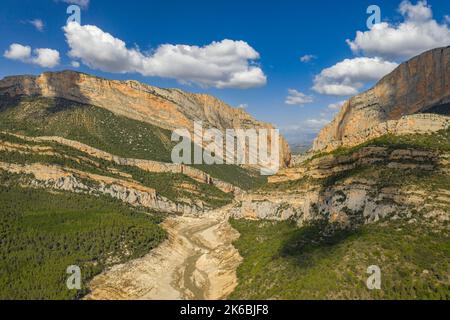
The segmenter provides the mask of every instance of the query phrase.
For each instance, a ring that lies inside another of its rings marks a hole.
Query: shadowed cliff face
[[[39,76],[17,76],[7,77],[0,81],[0,95],[6,94],[12,97],[22,95],[40,95],[46,97],[55,97],[93,105],[106,109],[118,115],[148,123],[170,130],[186,128],[192,133],[194,121],[203,121],[204,128],[213,127],[222,131],[226,129],[274,128],[269,124],[257,121],[244,111],[240,109],[233,108],[218,99],[206,94],[192,94],[176,89],[163,89],[146,85],[135,81],[119,81],[109,80],[71,71],[44,73]],[[285,140],[281,137],[280,150],[281,168],[290,165],[291,156],[289,146]]]
[[[319,133],[313,147],[313,151],[331,151],[340,147],[352,146],[361,143],[359,137],[361,133],[366,132],[390,120],[398,120],[403,117],[425,111],[436,106],[447,106],[450,101],[450,47],[430,50],[402,64],[395,70],[383,78],[374,88],[352,98],[346,102],[341,111],[333,121]]]

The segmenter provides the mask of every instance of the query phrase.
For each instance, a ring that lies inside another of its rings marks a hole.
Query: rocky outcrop
[[[231,184],[212,177],[208,174],[198,169],[183,165],[148,160],[125,158],[113,155],[109,153],[92,147],[77,141],[67,139],[60,137],[31,137],[5,132],[2,133],[7,134],[17,137],[26,141],[41,142],[55,142],[62,145],[68,146],[91,156],[125,166],[133,166],[148,172],[157,173],[176,173],[183,174],[201,183],[213,185],[223,192],[230,193],[239,194],[243,192],[241,189]],[[0,143],[0,151],[8,146],[4,143]],[[39,147],[34,147],[33,150],[42,154],[43,149],[39,151]],[[44,150],[48,152],[48,148]]]
[[[7,77],[0,81],[0,95],[18,96],[23,95],[38,95],[46,97],[55,97],[97,106],[108,110],[118,115],[145,122],[170,130],[186,128],[193,134],[194,128],[194,121],[202,121],[205,128],[217,128],[223,132],[227,129],[243,129],[274,128],[269,124],[257,121],[241,109],[231,107],[218,99],[206,94],[194,94],[175,89],[163,89],[143,84],[136,81],[119,81],[109,80],[71,71],[51,73],[44,73],[38,76],[17,76]],[[282,168],[289,165],[291,156],[288,144],[280,137],[280,163]]]
[[[26,165],[0,162],[0,170],[15,174],[27,176],[21,179],[20,184],[31,187],[58,190],[80,193],[99,195],[106,195],[137,207],[144,207],[167,213],[198,215],[203,213],[207,209],[201,204],[176,203],[168,199],[157,194],[156,190],[137,183],[119,179],[80,171],[53,165],[47,165],[38,163]]]
[[[450,194],[447,190],[441,189],[437,190],[432,193],[407,186],[400,188],[386,187],[380,189],[376,186],[376,182],[362,179],[349,179],[324,190],[308,185],[302,189],[298,189],[293,192],[270,192],[262,194],[251,194],[243,195],[240,199],[240,203],[230,211],[231,216],[238,219],[258,219],[278,221],[292,220],[301,226],[312,221],[325,219],[345,225],[351,223],[351,217],[356,217],[363,223],[372,223],[384,218],[396,219],[401,218],[414,219],[413,213],[422,210],[426,211],[425,216],[437,215],[441,221],[450,221],[449,209],[450,205]]]
[[[437,127],[448,126],[448,121],[436,118],[418,117],[401,118],[407,116],[444,106],[448,106],[450,102],[450,47],[430,50],[402,64],[395,70],[384,78],[374,87],[368,91],[354,97],[345,103],[340,112],[334,120],[320,132],[314,143],[313,151],[331,151],[341,147],[355,146],[369,139],[391,132],[413,131],[415,127],[422,132],[436,131],[435,120],[444,121],[439,123]],[[400,120],[398,124],[394,122]]]
[[[396,169],[412,169],[426,171],[433,171],[446,170],[446,167],[449,163],[450,154],[433,151],[410,149],[391,149],[387,147],[372,147],[362,147],[358,150],[348,155],[327,155],[306,162],[301,165],[283,170],[276,175],[269,178],[269,183],[277,183],[298,180],[304,178],[322,179],[366,165],[378,165]]]
[[[375,139],[388,134],[395,135],[422,134],[435,132],[449,128],[450,124],[450,117],[433,114],[413,114],[415,115],[404,116],[398,120],[391,120],[375,124],[371,127],[366,129],[345,135],[339,140],[325,142],[320,140],[321,134],[319,134],[314,146],[314,151],[324,151],[328,152],[343,147],[352,147],[363,143],[370,140]]]
[[[239,204],[230,211],[232,216],[236,218],[277,220],[292,220],[301,225],[307,222],[324,219],[346,225],[354,223],[355,218],[360,223],[371,223],[387,217],[392,219],[403,218],[414,220],[411,212],[422,212],[426,218],[432,213],[442,221],[450,221],[450,193],[445,182],[450,172],[450,153],[445,151],[410,148],[400,148],[388,146],[362,146],[346,154],[330,154],[311,159],[295,167],[286,169],[269,179],[269,185],[260,190],[237,197]],[[436,135],[437,139],[446,139],[442,136]]]

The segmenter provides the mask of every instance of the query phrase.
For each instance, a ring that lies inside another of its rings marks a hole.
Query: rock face
[[[156,190],[144,186],[137,183],[80,171],[71,169],[65,169],[59,166],[39,164],[24,165],[0,162],[0,169],[11,174],[25,174],[33,177],[23,178],[20,185],[36,188],[59,190],[78,193],[97,195],[106,195],[137,207],[144,207],[167,213],[178,214],[198,215],[203,214],[207,208],[194,204],[180,203],[176,203],[168,199],[157,194]]]
[[[434,192],[405,187],[401,188],[386,187],[381,189],[377,188],[374,182],[362,179],[348,179],[321,192],[315,187],[299,189],[294,192],[276,192],[261,194],[248,194],[241,197],[239,205],[230,210],[231,217],[238,219],[261,219],[275,221],[281,221],[290,220],[294,221],[300,226],[313,221],[325,218],[332,222],[338,222],[346,225],[349,221],[349,217],[356,216],[362,219],[362,223],[371,223],[383,218],[397,219],[404,216],[411,219],[413,210],[425,210],[428,215],[436,214],[441,216],[442,221],[450,221],[448,208],[449,204],[448,200],[450,195],[447,190],[440,189]],[[428,203],[430,198],[434,199],[432,204]]]
[[[44,73],[38,76],[17,76],[7,77],[0,81],[0,95],[6,94],[10,96],[27,95],[40,95],[46,97],[55,97],[97,106],[108,110],[118,115],[145,122],[170,130],[186,128],[192,133],[194,129],[194,121],[202,121],[205,128],[216,128],[222,131],[229,129],[237,129],[274,128],[269,124],[257,121],[241,109],[233,108],[216,98],[205,94],[194,94],[175,89],[163,89],[143,84],[136,81],[119,81],[109,80],[71,71]],[[280,150],[280,166],[284,167],[289,165],[291,155],[287,142],[281,137]]]
[[[383,147],[366,147],[352,154],[339,156],[328,155],[314,160],[303,166],[287,169],[279,175],[271,179],[271,183],[292,183],[284,189],[271,188],[267,191],[260,191],[239,196],[237,200],[239,204],[229,211],[233,218],[264,219],[277,221],[292,220],[302,225],[308,222],[325,218],[332,222],[339,222],[346,225],[351,217],[359,217],[363,223],[371,223],[383,218],[390,218],[394,219],[405,216],[409,219],[412,211],[439,212],[446,220],[450,220],[449,212],[450,194],[445,186],[428,189],[419,184],[391,185],[385,181],[388,177],[375,175],[371,178],[356,174],[352,175],[351,170],[361,168],[365,165],[381,168],[392,169],[403,174],[406,182],[412,171],[419,172],[424,176],[433,175],[449,176],[450,153],[425,150],[409,149],[391,149]],[[329,185],[318,184],[318,179],[335,178],[341,175],[342,179],[337,179]],[[347,172],[349,177],[344,177]]]
[[[327,155],[310,161],[298,166],[282,170],[275,176],[269,178],[269,183],[278,183],[298,180],[304,178],[323,179],[338,174],[366,165],[378,165],[393,169],[413,169],[425,172],[435,172],[440,170],[444,170],[449,163],[448,159],[450,155],[447,153],[443,153],[435,151],[410,149],[391,149],[387,147],[375,147],[364,147],[357,151],[349,155]]]
[[[386,76],[373,88],[362,94],[355,96],[345,103],[337,117],[326,127],[320,133],[314,143],[313,151],[331,151],[341,147],[347,147],[357,145],[373,137],[380,136],[379,132],[389,133],[388,128],[393,126],[392,121],[396,121],[406,116],[441,107],[448,108],[450,101],[450,47],[430,50],[402,64],[390,74]],[[418,124],[422,131],[429,129],[433,131],[433,120],[429,121],[423,120]]]
[[[54,136],[52,137],[29,137],[16,134],[12,134],[5,132],[5,133],[27,141],[40,142],[55,142],[78,150],[91,156],[118,164],[124,166],[133,166],[148,172],[157,173],[178,173],[183,174],[199,182],[216,186],[220,190],[227,193],[241,194],[244,191],[231,184],[212,177],[208,174],[200,170],[180,164],[167,163],[154,161],[119,157],[106,152],[76,141]],[[0,150],[6,149],[7,144],[0,142]],[[17,147],[12,149],[17,152]],[[42,150],[35,148],[37,152]]]
[[[423,210],[426,216],[431,213],[439,215],[442,219],[449,220],[450,193],[448,189],[448,176],[450,172],[450,155],[448,151],[410,146],[401,147],[383,146],[362,146],[345,154],[326,154],[304,162],[300,165],[282,170],[279,174],[270,178],[268,187],[237,197],[238,204],[229,212],[234,218],[265,219],[278,221],[293,220],[300,225],[324,218],[332,222],[339,222],[346,226],[354,218],[358,218],[360,223],[371,223],[383,218],[392,218],[405,217],[409,219],[412,213]],[[446,138],[440,136],[437,140]]]

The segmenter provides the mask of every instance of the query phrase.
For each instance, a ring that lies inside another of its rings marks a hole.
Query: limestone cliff
[[[212,185],[225,192],[237,194],[243,192],[241,189],[231,184],[212,177],[208,174],[198,169],[180,164],[176,164],[145,160],[119,157],[76,141],[71,140],[59,137],[31,137],[3,132],[3,134],[9,135],[26,141],[39,142],[53,142],[73,148],[96,158],[112,162],[119,165],[136,167],[147,172],[158,173],[176,173],[183,174],[201,183]],[[5,146],[9,144],[0,140],[0,151],[7,149],[17,151],[15,148],[5,148]],[[34,152],[42,152],[38,146],[31,150]]]
[[[167,213],[197,215],[203,213],[203,205],[199,206],[195,204],[176,203],[168,199],[157,194],[156,190],[144,186],[138,183],[84,172],[52,165],[38,164],[30,164],[24,165],[0,162],[0,171],[8,172],[10,174],[25,174],[20,180],[19,184],[24,187],[39,188],[53,190],[61,190],[75,193],[99,195],[106,195],[136,207],[144,207]]]
[[[204,126],[210,128],[217,128],[223,131],[227,129],[272,128],[270,124],[257,121],[241,109],[233,108],[216,98],[209,95],[188,93],[177,89],[163,89],[143,84],[136,81],[117,81],[104,79],[81,73],[69,71],[50,73],[44,73],[38,76],[17,76],[7,77],[0,81],[0,95],[6,94],[10,96],[27,95],[40,95],[46,97],[55,97],[97,106],[108,110],[118,115],[145,122],[170,130],[186,128],[193,132],[194,121],[202,121]],[[289,147],[285,140],[281,138],[280,163],[282,167],[289,166],[291,157]]]
[[[345,103],[337,117],[326,127],[320,132],[314,143],[313,151],[331,151],[341,147],[354,146],[373,138],[389,133],[389,127],[392,127],[392,122],[417,113],[426,112],[432,108],[448,109],[450,101],[450,47],[430,50],[402,64],[395,70],[384,78],[370,90],[354,97]],[[419,121],[418,126],[421,131],[426,131],[428,126],[432,126],[433,122]],[[414,123],[410,122],[411,126],[414,127]],[[431,127],[430,131],[434,131]]]
[[[450,197],[448,181],[450,153],[413,147],[401,149],[387,145],[376,147],[362,147],[349,155],[326,155],[294,168],[290,168],[270,179],[270,184],[263,189],[237,197],[238,204],[230,212],[233,217],[238,218],[278,220],[276,221],[292,220],[301,225],[308,222],[325,218],[333,222],[340,222],[347,224],[351,217],[358,217],[364,223],[371,223],[383,218],[396,219],[406,216],[412,222],[419,216],[431,217],[444,221],[450,221],[449,211]],[[421,212],[416,216],[412,215]]]

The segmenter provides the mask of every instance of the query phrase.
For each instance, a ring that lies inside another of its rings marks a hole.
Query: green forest
[[[143,256],[166,238],[166,233],[159,225],[163,218],[162,215],[142,209],[131,208],[110,198],[31,189],[14,186],[0,186],[0,299],[79,299],[87,293],[89,280],[101,272],[109,265],[120,263]],[[69,290],[66,285],[66,280],[70,275],[66,273],[67,267],[75,264],[81,268],[82,290]],[[8,176],[1,179],[7,180]]]
[[[450,268],[450,235],[446,231],[438,230],[420,221],[411,225],[403,220],[385,222],[362,226],[354,230],[337,230],[333,233],[325,235],[322,231],[328,228],[322,224],[313,224],[299,228],[292,222],[249,221],[233,220],[232,225],[242,235],[234,244],[244,259],[238,271],[239,285],[229,299],[286,299],[290,300],[303,299],[441,299],[445,300],[450,298],[450,286],[448,276]],[[367,268],[372,265],[377,265],[381,268],[382,290],[369,290],[366,285],[368,276]]]

